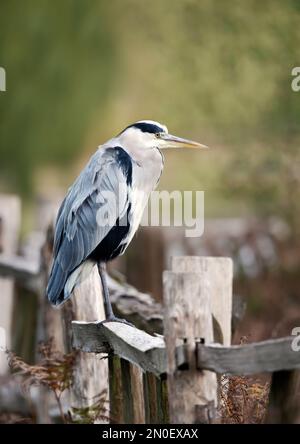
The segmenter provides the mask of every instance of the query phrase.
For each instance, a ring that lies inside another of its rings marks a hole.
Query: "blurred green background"
[[[171,133],[197,140],[214,148],[206,152],[167,152],[164,172],[159,187],[163,189],[205,190],[205,219],[240,218],[244,227],[253,217],[266,222],[270,217],[285,224],[283,237],[267,226],[263,234],[257,226],[246,227],[243,234],[229,234],[231,222],[211,232],[209,222],[205,236],[194,244],[199,250],[184,246],[185,254],[227,255],[233,257],[236,269],[235,291],[247,298],[249,314],[247,327],[261,337],[254,323],[261,317],[262,329],[271,318],[270,303],[275,314],[265,334],[269,336],[272,329],[286,313],[299,313],[299,288],[300,244],[299,240],[300,160],[300,94],[291,89],[293,67],[300,65],[300,0],[244,0],[151,0],[62,0],[0,0],[0,65],[6,69],[7,91],[0,94],[0,192],[16,192],[22,197],[24,205],[23,232],[29,231],[33,220],[32,203],[37,195],[63,195],[96,147],[136,120],[151,119],[166,123]],[[126,276],[141,289],[159,295],[162,263],[150,277],[150,264],[146,265],[139,244],[134,242],[127,255]],[[148,269],[147,279],[139,280]]]
[[[160,188],[204,189],[207,193],[205,210],[212,215],[228,215],[254,212],[285,215],[295,225],[299,194],[299,131],[300,95],[291,90],[291,69],[299,64],[300,30],[300,2],[296,0],[239,1],[195,0],[87,0],[25,0],[1,0],[0,29],[0,63],[7,71],[7,91],[0,94],[0,186],[2,191],[14,191],[29,199],[34,193],[60,186],[64,189],[73,180],[79,169],[98,145],[135,120],[150,118],[166,123],[173,133],[196,139],[213,147],[209,154],[187,153],[168,153],[165,172]]]

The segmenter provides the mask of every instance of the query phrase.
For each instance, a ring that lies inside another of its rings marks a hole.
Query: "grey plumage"
[[[60,304],[69,297],[73,288],[69,288],[66,283],[70,275],[93,251],[112,228],[108,225],[102,226],[97,223],[97,212],[101,210],[101,206],[105,204],[107,209],[113,218],[115,209],[113,205],[109,205],[109,201],[102,197],[104,191],[110,191],[117,196],[117,204],[122,216],[128,208],[128,196],[129,190],[126,184],[127,178],[117,162],[116,150],[105,150],[100,148],[91,158],[89,162],[70,189],[61,206],[57,217],[55,234],[54,253],[54,261],[47,288],[48,297],[52,304]],[[127,190],[126,194],[121,191]]]
[[[53,263],[47,288],[47,295],[52,304],[59,305],[69,298],[74,288],[88,276],[97,262],[102,285],[107,320],[125,322],[115,317],[111,306],[105,273],[105,263],[124,253],[139,225],[150,194],[155,188],[160,178],[163,167],[163,157],[160,150],[164,148],[179,147],[205,147],[198,143],[170,135],[165,126],[153,121],[145,120],[129,126],[116,137],[108,141],[98,149],[69,190],[60,208],[56,222]]]

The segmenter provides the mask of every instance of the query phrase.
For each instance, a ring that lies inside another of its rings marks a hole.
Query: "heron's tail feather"
[[[64,300],[64,287],[67,279],[67,275],[62,269],[58,261],[54,261],[47,286],[46,293],[51,304],[56,305],[60,305]]]
[[[74,289],[85,280],[86,280],[92,271],[96,263],[95,261],[89,259],[85,261],[78,267],[72,272],[68,278],[64,288],[64,299],[67,300],[71,295]]]
[[[62,304],[67,301],[70,297],[75,287],[85,280],[89,275],[95,265],[95,262],[91,260],[86,260],[79,266],[69,275],[63,271],[58,261],[54,262],[52,270],[50,276],[46,292],[49,300],[52,304],[58,306]]]

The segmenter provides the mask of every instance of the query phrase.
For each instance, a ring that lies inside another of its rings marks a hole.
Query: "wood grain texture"
[[[130,364],[130,374],[131,386],[133,401],[133,424],[145,424],[145,409],[144,402],[143,379],[143,371],[137,366],[133,364]]]
[[[163,275],[165,314],[165,338],[167,350],[168,370],[168,388],[170,423],[190,424],[196,422],[196,406],[205,405],[212,400],[216,405],[217,391],[217,384],[216,375],[211,372],[203,371],[197,371],[195,355],[195,338],[203,338],[207,344],[213,341],[213,331],[209,289],[206,280],[198,273],[165,271]],[[178,370],[178,364],[176,360],[176,348],[178,339],[184,340],[188,365],[188,369]]]
[[[122,402],[124,423],[129,424],[145,424],[145,409],[144,402],[143,379],[143,373],[141,369],[137,366],[121,358],[120,363],[121,370],[122,390],[121,394]]]
[[[256,374],[264,372],[275,372],[280,370],[284,370],[300,368],[300,353],[292,350],[292,341],[296,338],[292,337],[287,337],[238,346],[225,347],[214,345],[203,346],[197,343],[197,362],[198,368],[205,368],[221,374],[225,373],[228,374],[245,375]]]
[[[132,387],[130,369],[131,365],[128,360],[120,359],[121,367],[122,391],[123,415],[124,419],[124,423],[129,424],[134,423],[133,414],[134,410],[133,405],[134,400],[132,391]]]
[[[166,375],[162,375],[161,377],[158,377],[146,371],[143,375],[144,394],[145,410],[145,424],[169,424],[169,412],[167,382]]]
[[[178,256],[172,258],[172,271],[177,272],[190,272],[199,273],[204,285],[208,289],[210,296],[212,314],[216,322],[214,329],[215,336],[213,342],[218,342],[228,346],[231,344],[231,330],[232,308],[232,291],[233,269],[233,263],[230,258],[218,257]]]
[[[75,348],[88,352],[112,352],[123,358],[137,365],[145,371],[151,372],[157,375],[164,373],[166,369],[166,356],[164,339],[159,336],[152,336],[145,332],[124,324],[116,322],[109,322],[102,324],[97,321],[93,323],[79,322],[73,322],[73,344]]]
[[[109,412],[110,422],[113,424],[120,424],[124,423],[123,412],[123,401],[122,388],[121,365],[121,361],[119,357],[110,355],[108,359],[109,367],[109,397],[110,405]]]
[[[145,413],[146,411],[145,419],[146,424],[158,424],[158,411],[157,388],[157,379],[155,375],[146,371],[143,376],[144,391],[145,401]]]

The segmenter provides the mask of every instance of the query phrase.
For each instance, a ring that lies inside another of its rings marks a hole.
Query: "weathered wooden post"
[[[139,367],[117,356],[109,356],[109,384],[110,406],[110,422],[120,424],[124,423],[129,424],[133,423],[138,424],[145,423],[144,395],[143,390],[143,372]]]
[[[122,387],[121,400],[123,407],[123,419],[124,423],[128,424],[132,423],[137,424],[144,423],[145,421],[144,399],[143,388],[143,379],[142,370],[138,367],[123,359],[120,359],[121,375]],[[112,413],[113,416],[113,410]]]
[[[20,200],[17,196],[11,195],[0,195],[0,253],[9,255],[16,254],[18,242],[21,217],[21,205]],[[3,336],[2,341],[6,342],[5,346],[10,349],[11,345],[11,334],[14,298],[14,280],[11,278],[0,278],[1,309],[0,312],[0,326]],[[6,354],[0,351],[0,374],[5,374],[8,369]]]
[[[233,271],[233,263],[230,258],[220,257],[209,257],[189,256],[181,257],[172,257],[172,270],[175,272],[188,272],[199,273],[199,277],[207,288],[210,295],[211,311],[213,316],[214,338],[214,342],[219,342],[226,346],[231,346],[231,330],[232,308],[232,293]]]
[[[214,373],[207,371],[196,371],[196,340],[208,344],[214,341],[214,331],[217,341],[230,346],[231,338],[232,271],[232,261],[226,258],[174,257],[172,261],[172,271],[164,272],[165,335],[168,359],[168,385],[170,416],[170,423],[185,423],[212,422],[217,404],[217,379]],[[177,369],[175,349],[179,339],[184,340],[184,349],[188,359],[188,369]],[[213,314],[215,321],[213,326]]]
[[[108,388],[108,364],[107,359],[100,359],[104,356],[100,354],[80,352],[77,355],[76,363],[74,371],[74,376],[73,387],[71,393],[71,407],[80,408],[91,406],[97,401],[97,397],[101,394],[104,396],[106,401],[104,405],[107,407],[107,402],[109,397]],[[100,321],[105,319],[101,285],[97,267],[95,266],[90,276],[75,289],[72,298],[64,305],[64,316],[67,348],[71,349],[73,340],[71,323],[73,320],[88,321]],[[106,416],[110,415],[107,409]]]
[[[199,423],[199,413],[201,409],[208,409],[211,405],[215,408],[217,400],[217,382],[215,374],[206,371],[198,372],[196,366],[196,340],[203,341],[210,344],[213,340],[213,330],[209,289],[206,281],[200,273],[196,273],[172,271],[165,271],[163,275],[165,314],[164,321],[168,363],[168,390],[170,423]],[[179,370],[176,356],[176,346],[180,340],[184,340],[184,351],[187,357],[187,367]]]
[[[166,375],[162,375],[158,377],[151,373],[146,372],[143,376],[144,386],[144,393],[145,415],[145,422],[152,424],[165,424],[169,422],[169,409],[168,405],[167,384]]]

